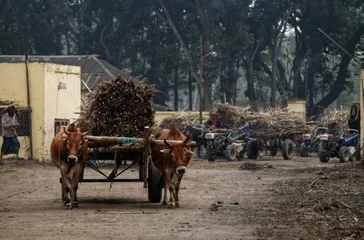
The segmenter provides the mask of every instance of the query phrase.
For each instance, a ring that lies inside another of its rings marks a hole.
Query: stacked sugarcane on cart
[[[152,88],[146,84],[140,83],[135,79],[131,78],[124,79],[119,76],[116,79],[105,81],[95,90],[89,94],[88,99],[82,108],[80,116],[76,123],[83,130],[91,134],[84,137],[88,140],[88,152],[89,160],[86,164],[100,174],[105,178],[89,179],[84,178],[81,182],[144,182],[144,188],[148,188],[148,197],[150,202],[160,202],[162,195],[162,188],[161,173],[153,164],[151,157],[151,147],[154,145],[165,145],[163,141],[154,139],[151,133],[154,122],[154,111],[152,105]],[[130,160],[133,162],[118,173],[116,168],[108,175],[102,172],[94,160],[113,160],[119,168],[122,161]],[[117,178],[117,177],[134,166],[138,166],[138,175],[135,179]]]
[[[220,129],[215,129],[211,132],[205,131],[205,136],[203,131],[198,131],[202,126],[196,125],[199,121],[199,115],[194,113],[186,113],[184,112],[178,113],[163,120],[163,124],[167,126],[172,123],[177,124],[180,130],[186,129],[186,126],[194,126],[194,130],[199,136],[192,137],[198,144],[204,144],[208,147],[210,139],[205,138],[208,135],[214,135],[213,145],[219,145],[218,142],[224,137],[215,137],[223,134],[227,134],[241,127],[240,117],[244,117],[249,122],[250,128],[250,137],[247,148],[247,157],[254,160],[263,154],[265,149],[271,156],[275,156],[280,148],[284,159],[291,159],[295,147],[299,142],[303,135],[309,131],[309,129],[303,116],[297,113],[294,113],[285,108],[270,108],[264,111],[255,111],[250,107],[240,107],[227,104],[219,104],[217,107],[217,114],[222,125]],[[209,154],[209,150],[207,150],[207,157],[210,161]],[[227,147],[225,152],[232,148]]]
[[[241,126],[240,119],[242,115],[250,125],[250,137],[256,139],[252,144],[260,144],[259,148],[262,153],[263,151],[262,147],[266,147],[266,148],[271,156],[276,156],[278,149],[281,149],[283,158],[289,160],[292,156],[297,142],[308,130],[305,119],[300,114],[292,112],[285,108],[270,108],[263,111],[254,111],[249,107],[239,107],[226,104],[220,104],[217,108],[218,115],[222,123],[223,127]]]

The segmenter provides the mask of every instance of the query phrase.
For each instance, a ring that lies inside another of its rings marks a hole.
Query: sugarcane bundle
[[[95,135],[112,136],[124,136],[143,137],[143,131],[145,126],[153,126],[154,122],[154,111],[152,105],[152,99],[153,95],[152,88],[146,84],[140,83],[130,77],[123,78],[117,75],[117,79],[104,81],[94,91],[89,94],[87,102],[81,111],[80,117],[77,121],[77,124],[83,129],[89,131],[89,134]]]
[[[226,104],[220,104],[217,108],[217,112],[221,122],[224,128],[232,128],[241,126],[240,119],[241,115],[249,122],[250,126],[250,133],[251,137],[256,137],[267,138],[283,134],[288,134],[286,135],[304,133],[308,131],[305,121],[300,114],[288,111],[288,109],[282,108],[269,108],[268,110],[260,112],[256,112],[251,109],[251,107],[242,107],[234,106]]]
[[[333,133],[337,134],[341,134],[348,129],[348,118],[350,111],[349,109],[327,109],[329,110],[325,110],[320,120],[320,126],[326,127],[330,129]]]
[[[163,119],[159,124],[162,125],[167,128],[171,126],[171,124],[175,124],[178,128],[178,129],[182,131],[183,130],[185,126],[199,124],[199,113],[193,112],[186,112],[182,111]]]

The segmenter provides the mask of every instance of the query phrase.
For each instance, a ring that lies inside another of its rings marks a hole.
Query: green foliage
[[[186,83],[191,69],[198,73],[201,47],[200,36],[204,35],[205,51],[216,51],[217,57],[206,56],[204,68],[206,80],[219,86],[219,90],[215,90],[216,98],[233,102],[245,89],[236,90],[236,84],[239,79],[252,83],[247,95],[251,101],[268,102],[271,85],[273,60],[270,54],[279,30],[280,23],[286,19],[290,35],[286,34],[277,57],[277,90],[283,102],[291,97],[296,97],[295,89],[302,93],[308,92],[309,107],[313,109],[330,105],[344,89],[349,93],[353,88],[356,92],[354,77],[349,77],[359,71],[350,65],[351,59],[331,41],[319,32],[320,28],[342,46],[355,56],[363,49],[363,41],[360,45],[360,36],[364,35],[364,2],[357,0],[333,0],[323,1],[301,0],[255,0],[253,5],[253,0],[163,0],[169,14],[192,58],[192,68],[185,52],[167,20],[159,0],[112,0],[108,1],[92,0],[66,0],[62,1],[50,0],[27,1],[23,0],[0,1],[0,54],[23,54],[23,31],[25,18],[29,28],[30,54],[98,54],[107,61],[139,78],[148,77],[149,82],[166,93],[175,82],[173,71],[178,68],[180,83]],[[168,98],[157,96],[157,102],[163,103]],[[317,97],[325,93],[323,100],[317,102]],[[187,84],[179,84],[177,88],[187,88]],[[252,70],[253,65],[253,74],[244,74]],[[192,88],[196,88],[195,82]]]

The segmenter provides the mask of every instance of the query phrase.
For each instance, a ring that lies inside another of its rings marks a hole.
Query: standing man
[[[10,105],[5,109],[5,113],[2,117],[1,121],[2,129],[3,143],[1,148],[0,161],[4,155],[12,154],[16,154],[17,159],[19,158],[18,157],[20,146],[17,136],[17,134],[16,130],[19,126],[18,120],[16,115],[15,112],[15,107],[14,105]]]
[[[209,112],[210,118],[206,121],[205,125],[213,126],[215,128],[221,128],[221,123],[218,117],[218,116],[217,112],[216,112],[212,110]]]

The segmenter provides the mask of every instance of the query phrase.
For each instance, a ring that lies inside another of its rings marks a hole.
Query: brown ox
[[[170,197],[168,207],[170,208],[179,207],[179,195],[180,184],[184,174],[185,174],[187,166],[191,158],[195,154],[190,150],[190,146],[188,143],[188,138],[184,135],[173,125],[170,130],[161,130],[156,136],[156,140],[164,140],[165,146],[156,145],[152,147],[152,160],[155,166],[162,172],[162,176],[164,188],[164,195],[162,204],[167,206],[167,187],[169,191]],[[181,143],[171,143],[167,140],[177,140],[184,141]]]
[[[76,128],[74,124],[72,124],[67,127],[60,128],[59,132],[57,134],[52,141],[51,146],[51,156],[52,160],[56,167],[60,169],[62,180],[62,186],[65,193],[63,200],[64,204],[69,208],[78,207],[77,191],[78,187],[78,182],[83,179],[83,173],[87,159],[87,150],[88,146],[87,141],[83,138],[87,133],[81,133],[80,129]]]

